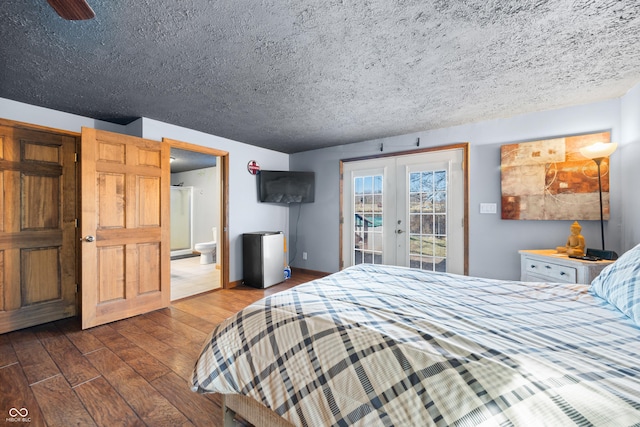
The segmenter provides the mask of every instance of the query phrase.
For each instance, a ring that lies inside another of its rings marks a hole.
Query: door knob
[[[95,237],[91,235],[87,235],[87,236],[80,240],[85,240],[87,242],[93,242],[95,241]]]
[[[396,232],[396,234],[400,234],[404,233],[404,230],[397,229]]]

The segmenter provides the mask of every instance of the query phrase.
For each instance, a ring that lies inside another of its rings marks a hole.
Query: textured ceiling
[[[633,0],[420,0],[238,0],[229,2],[205,0],[87,0],[97,14],[94,20],[77,22],[61,20],[44,0],[3,0],[0,12],[0,97],[119,123],[147,117],[287,153],[587,103],[621,96],[640,80],[640,2]]]
[[[186,172],[206,168],[215,167],[217,163],[217,157],[215,156],[192,151],[179,149],[172,147],[170,156],[171,158],[171,173],[175,173]]]

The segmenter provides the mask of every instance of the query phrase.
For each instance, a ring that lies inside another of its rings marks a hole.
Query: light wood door
[[[77,138],[65,134],[27,128],[0,121],[0,333],[6,332],[72,316],[76,314],[76,211],[76,166],[75,157]]]
[[[170,265],[169,188],[170,173],[169,164],[170,151],[169,144],[87,128],[83,128],[81,148],[81,213],[82,325],[83,329],[140,314],[168,306],[170,302]]]

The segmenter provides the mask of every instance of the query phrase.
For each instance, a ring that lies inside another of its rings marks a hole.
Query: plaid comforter
[[[312,426],[343,425],[448,426],[592,425],[615,426],[640,425],[640,328],[604,301],[589,294],[585,285],[500,281],[386,266],[360,265],[260,300],[220,324],[206,342],[193,372],[192,389],[199,392],[238,393],[252,397],[294,424]]]

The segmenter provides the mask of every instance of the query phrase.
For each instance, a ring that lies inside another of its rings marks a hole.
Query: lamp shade
[[[584,147],[580,148],[580,153],[585,157],[591,159],[599,159],[610,156],[617,148],[617,143],[611,143],[597,142],[597,143]]]

